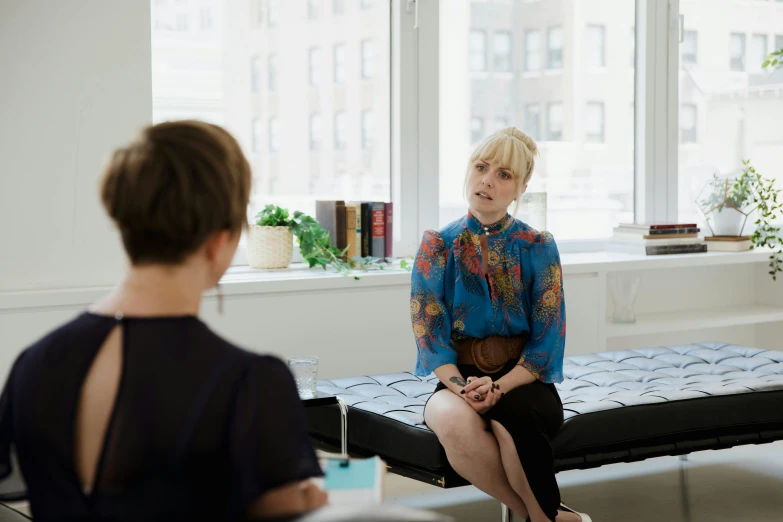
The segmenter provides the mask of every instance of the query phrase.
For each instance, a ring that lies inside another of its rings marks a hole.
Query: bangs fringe
[[[486,139],[474,152],[470,159],[471,164],[479,160],[497,162],[503,167],[510,170],[516,180],[521,179],[527,167],[527,163],[526,156],[521,144],[516,139],[511,136],[500,134],[495,134]]]

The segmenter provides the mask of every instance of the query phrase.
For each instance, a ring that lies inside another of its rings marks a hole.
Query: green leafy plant
[[[714,173],[708,185],[709,189],[708,194],[700,202],[702,208],[709,210],[715,209],[720,212],[727,207],[740,211],[751,203],[752,189],[749,179],[744,178],[740,176],[734,179],[730,178],[721,177],[718,173]]]
[[[783,48],[772,52],[767,56],[765,60],[762,64],[762,68],[766,68],[768,67],[774,70],[783,67]]]
[[[777,273],[783,271],[781,264],[781,257],[783,253],[783,238],[780,227],[771,225],[778,218],[783,218],[783,204],[778,202],[779,189],[775,187],[776,180],[765,178],[750,164],[750,160],[743,160],[743,170],[736,183],[750,188],[749,199],[756,206],[757,218],[755,222],[756,228],[751,238],[752,243],[754,247],[766,247],[771,249],[769,268],[769,273],[775,281]]]
[[[328,231],[322,228],[314,218],[299,211],[295,211],[292,218],[287,209],[270,204],[256,215],[256,224],[260,226],[287,227],[297,239],[303,259],[307,262],[310,268],[320,266],[325,269],[330,265],[343,275],[353,275],[356,280],[361,279],[352,273],[352,269],[361,269],[367,271],[374,269],[385,269],[387,266],[382,259],[375,257],[365,257],[357,256],[350,260],[344,258],[348,249],[341,250],[331,245],[331,239]],[[400,267],[405,270],[411,271],[411,265],[405,260],[401,260]],[[393,262],[393,258],[386,258],[389,263]]]

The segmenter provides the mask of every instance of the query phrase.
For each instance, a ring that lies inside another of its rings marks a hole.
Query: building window
[[[177,15],[176,20],[176,32],[188,32],[188,15],[184,13]]]
[[[362,111],[361,129],[362,147],[365,150],[371,150],[374,143],[374,115],[372,111]]]
[[[270,55],[268,58],[268,90],[271,92],[277,89],[277,55]]]
[[[309,51],[309,84],[312,86],[316,86],[320,81],[320,65],[321,53],[319,48],[311,48]]]
[[[682,57],[681,62],[683,66],[688,65],[696,65],[698,62],[698,55],[697,32],[692,30],[686,30],[683,35],[682,52]]]
[[[561,103],[549,103],[547,107],[547,141],[562,141],[563,137],[563,109]]]
[[[540,32],[537,30],[529,30],[525,32],[525,71],[539,71],[541,68],[541,43]]]
[[[260,92],[261,88],[260,81],[261,83],[261,58],[258,56],[254,56],[251,60],[251,92],[256,93]]]
[[[768,43],[767,35],[763,34],[753,34],[751,41],[751,50],[750,55],[754,61],[750,64],[751,70],[761,70],[761,65],[765,60],[769,50],[767,49]]]
[[[586,108],[586,141],[590,143],[604,143],[605,139],[605,124],[604,103],[600,102],[588,102]]]
[[[264,13],[264,0],[255,0],[255,11],[256,25],[260,27],[263,23]]]
[[[310,115],[309,127],[310,133],[310,151],[317,151],[320,149],[321,135],[321,120],[320,115],[316,113]]]
[[[550,69],[559,69],[563,68],[563,28],[558,26],[549,28],[547,37],[548,41],[548,58],[547,67]]]
[[[730,70],[735,71],[745,71],[745,35],[740,33],[731,33],[730,38]]]
[[[361,9],[368,9],[372,7],[374,2],[373,0],[361,0],[361,5],[360,3]]]
[[[494,35],[494,68],[495,72],[511,72],[512,68],[511,51],[511,33],[507,32],[496,32]]]
[[[586,33],[587,61],[588,68],[601,68],[606,67],[605,50],[605,27],[602,25],[588,25]],[[561,59],[561,68],[562,66],[562,57]]]
[[[363,40],[361,43],[361,74],[363,79],[369,79],[373,77],[374,73],[374,64],[375,60],[374,53],[374,44],[372,40]]]
[[[470,57],[470,70],[476,72],[486,71],[486,33],[483,31],[474,31],[476,30],[470,32],[470,47],[469,51]]]
[[[253,119],[252,124],[252,152],[256,153],[260,152],[261,148],[262,138],[262,124],[261,120],[257,119]]]
[[[783,46],[783,35],[780,34],[775,36],[775,50],[780,50]],[[779,0],[782,1],[783,1],[783,0]]]
[[[484,123],[482,118],[476,117],[472,117],[470,122],[471,134],[471,143],[475,144],[482,140],[484,136]]]
[[[509,120],[505,117],[500,116],[495,118],[495,130],[501,130],[506,128],[509,126],[508,121]]]
[[[697,107],[693,104],[683,104],[680,109],[680,143],[697,143]]]
[[[343,15],[345,12],[346,8],[345,4],[345,0],[333,0],[333,14],[336,15]]]
[[[276,27],[279,22],[279,0],[267,0],[267,23],[268,27]]]
[[[269,148],[270,152],[278,152],[280,144],[279,137],[279,123],[277,118],[271,118],[269,121]]]
[[[535,140],[541,140],[541,112],[540,105],[536,103],[533,104],[529,104],[525,106],[524,127],[522,130]]]
[[[346,136],[346,114],[343,110],[335,114],[334,119],[334,146],[336,150],[345,150],[347,141]]]
[[[333,53],[334,67],[334,82],[341,84],[345,82],[345,44],[335,44]]]
[[[213,25],[213,17],[212,8],[208,7],[205,7],[200,10],[200,30],[204,31],[212,29]]]
[[[321,17],[322,3],[323,0],[308,0],[308,18],[312,20],[317,19]]]

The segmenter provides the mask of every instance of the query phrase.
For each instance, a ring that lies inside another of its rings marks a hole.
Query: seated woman
[[[465,479],[533,522],[549,520],[590,522],[587,515],[579,514],[561,505],[550,442],[563,423],[563,408],[554,383],[561,382],[566,323],[559,252],[551,234],[537,231],[507,213],[507,208],[525,192],[533,171],[536,144],[530,137],[512,126],[493,134],[480,143],[470,157],[465,180],[465,189],[469,206],[469,214],[438,231],[426,231],[415,261],[412,284],[411,311],[413,328],[419,350],[415,374],[423,377],[434,371],[440,382],[425,407],[425,421],[442,443],[451,466]]]
[[[10,471],[9,449],[14,444],[26,483],[35,521],[241,520],[302,514],[326,504],[326,495],[307,479],[322,474],[307,434],[302,406],[289,370],[281,360],[244,351],[213,333],[198,317],[203,291],[216,286],[232,259],[245,223],[251,180],[250,167],[236,140],[220,127],[198,121],[167,122],[146,128],[134,142],[115,151],[102,178],[101,197],[106,210],[119,229],[130,264],[124,279],[115,290],[78,317],[45,336],[22,353],[13,366],[0,403],[0,471]]]

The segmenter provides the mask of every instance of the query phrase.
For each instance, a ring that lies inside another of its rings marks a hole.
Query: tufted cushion
[[[678,346],[607,352],[569,357],[564,360],[564,382],[556,385],[564,405],[565,423],[553,441],[559,469],[589,466],[600,454],[601,463],[611,461],[611,454],[621,455],[623,460],[750,442],[758,442],[783,438],[783,353],[721,343],[704,343]],[[449,468],[444,453],[434,434],[424,425],[423,410],[438,381],[433,374],[422,379],[406,372],[318,381],[319,394],[340,395],[349,406],[349,448],[356,452],[378,454],[395,462],[435,471]],[[316,438],[334,442],[339,436],[339,419],[334,409],[312,408],[308,410],[311,434]]]

